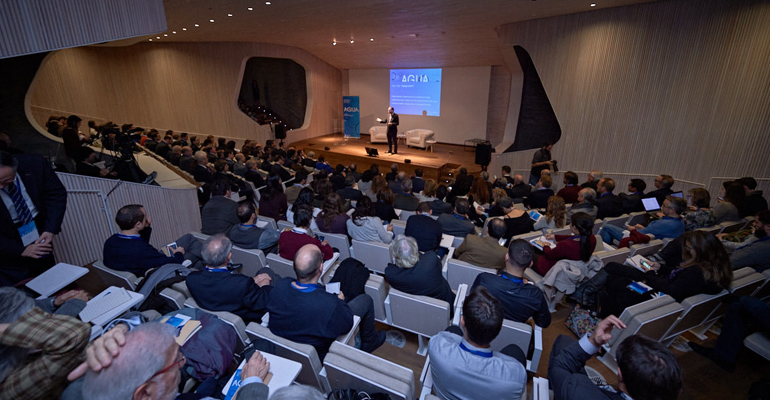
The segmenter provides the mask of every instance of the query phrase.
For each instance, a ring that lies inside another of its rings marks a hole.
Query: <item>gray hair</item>
[[[307,157],[312,158],[314,158],[316,154],[314,151],[310,151],[307,153]]]
[[[0,290],[0,323],[7,324],[12,323],[31,310],[35,307],[35,301],[23,292],[12,287],[2,287]],[[18,366],[19,366],[30,350],[21,347],[0,345],[0,382],[4,381],[7,376]]]
[[[82,395],[84,400],[130,400],[138,387],[152,378],[154,374],[166,367],[166,353],[170,346],[175,345],[174,336],[174,329],[171,325],[155,322],[151,322],[140,325],[126,334],[126,343],[110,366],[97,373],[89,369],[85,376],[82,387]]]
[[[406,193],[412,192],[413,188],[413,182],[410,180],[412,179],[406,179],[401,183],[402,191]]]
[[[194,160],[199,162],[204,160],[208,160],[208,158],[207,154],[203,151],[199,151],[194,154]]]
[[[603,178],[603,174],[602,171],[598,170],[593,170],[588,174],[591,176],[596,180],[602,179]]]
[[[202,258],[205,265],[214,267],[218,267],[223,265],[227,262],[227,258],[230,254],[232,250],[232,242],[223,234],[218,234],[209,238],[204,242],[202,252]]]
[[[595,201],[596,197],[596,192],[594,189],[590,188],[584,188],[579,192],[583,197],[585,201],[589,203],[593,203]]]
[[[391,258],[396,266],[405,269],[412,268],[419,260],[420,255],[417,243],[414,238],[400,234],[395,237],[391,243],[389,249]]]
[[[323,394],[313,387],[302,385],[290,385],[277,390],[270,398],[270,400],[324,400],[326,399]]]

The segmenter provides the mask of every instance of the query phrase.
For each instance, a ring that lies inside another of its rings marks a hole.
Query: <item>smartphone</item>
[[[176,250],[178,246],[176,242],[172,242],[172,243],[165,245],[171,254],[172,250]]]
[[[641,259],[640,262],[641,266],[646,270],[648,271],[652,270],[652,264],[643,259]]]
[[[325,236],[319,235],[317,235],[317,239],[322,242],[325,240]]]
[[[642,294],[652,291],[652,288],[645,284],[640,282],[632,282],[626,287],[630,290],[637,293]]]

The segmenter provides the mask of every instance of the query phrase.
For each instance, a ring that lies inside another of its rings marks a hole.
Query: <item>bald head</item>
[[[313,244],[307,244],[300,248],[297,252],[294,259],[294,270],[300,283],[316,283],[320,276],[323,263],[323,254],[317,246]]]
[[[523,182],[524,179],[522,175],[518,174],[514,176],[514,182],[515,184],[519,184]]]

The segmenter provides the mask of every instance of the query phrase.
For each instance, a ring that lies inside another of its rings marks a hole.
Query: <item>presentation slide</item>
[[[442,69],[390,69],[390,103],[395,109],[397,114],[409,115],[440,116],[441,96]]]

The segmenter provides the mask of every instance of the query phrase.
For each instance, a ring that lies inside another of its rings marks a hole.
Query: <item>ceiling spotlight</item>
[[[172,31],[172,34],[176,34],[177,32],[176,31]]]
[[[596,3],[591,3],[590,5],[591,7],[595,7],[596,5]]]
[[[375,40],[372,38],[370,38],[370,42],[373,42]]]
[[[228,17],[232,17],[234,15],[229,13],[227,15]]]
[[[266,1],[265,3],[266,5],[270,5],[273,4],[269,1]]]
[[[151,42],[154,40],[150,38],[149,41]]]
[[[354,42],[353,38],[352,40],[351,38],[350,43],[353,44]]]
[[[194,24],[195,27],[199,27],[200,25],[196,23],[197,24]]]
[[[253,11],[253,7],[248,7],[247,10],[249,11]]]
[[[336,46],[337,44],[336,39],[334,42],[333,40],[333,45]]]
[[[214,19],[210,19],[210,22],[213,23],[216,21]]]
[[[182,30],[185,31],[188,29],[183,27]]]
[[[166,37],[169,35],[167,34],[162,35],[165,37]]]
[[[158,37],[155,38],[157,39],[161,39],[159,35]]]

